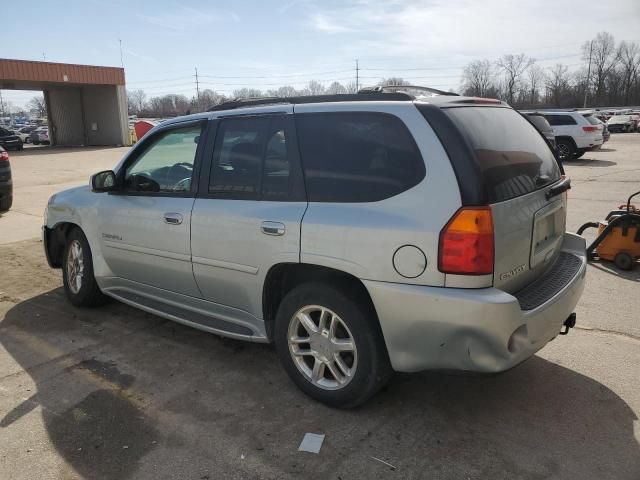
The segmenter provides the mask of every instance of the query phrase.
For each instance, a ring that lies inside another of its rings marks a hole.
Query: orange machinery
[[[598,235],[594,241],[587,249],[588,258],[592,260],[596,258],[614,262],[617,267],[624,270],[631,270],[640,256],[640,209],[631,204],[631,198],[640,195],[640,191],[630,196],[626,204],[610,212],[604,221],[597,222],[588,222],[581,226],[577,233],[581,235],[587,228],[598,228]]]

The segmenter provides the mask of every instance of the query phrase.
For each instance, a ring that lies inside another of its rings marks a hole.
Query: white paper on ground
[[[325,437],[325,435],[323,434],[306,433],[297,451],[303,451],[317,454],[320,450]]]

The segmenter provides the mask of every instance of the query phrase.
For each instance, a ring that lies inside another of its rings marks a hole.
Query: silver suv
[[[408,372],[431,369],[499,372],[519,364],[575,323],[574,309],[584,287],[586,263],[584,239],[565,232],[568,180],[563,177],[549,145],[529,122],[501,101],[446,95],[418,98],[407,93],[378,91],[357,94],[226,103],[202,114],[173,119],[154,128],[112,170],[93,175],[90,185],[60,192],[49,199],[43,231],[44,246],[50,266],[63,269],[64,290],[75,306],[95,306],[110,296],[145,311],[210,332],[252,342],[274,342],[279,358],[290,377],[307,395],[333,406],[349,407],[362,403],[383,386],[393,371]]]

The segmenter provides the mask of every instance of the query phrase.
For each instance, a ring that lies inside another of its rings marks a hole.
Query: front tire
[[[107,298],[100,290],[95,279],[93,270],[91,250],[87,240],[83,233],[79,228],[75,228],[68,236],[64,251],[62,267],[63,273],[63,282],[66,295],[72,304],[79,307],[94,307],[104,304]]]
[[[356,406],[365,402],[387,383],[392,371],[377,319],[372,307],[357,295],[346,295],[347,288],[339,290],[322,283],[305,283],[291,290],[281,302],[276,318],[274,332],[276,349],[286,372],[299,388],[312,398],[333,407],[347,408]]]

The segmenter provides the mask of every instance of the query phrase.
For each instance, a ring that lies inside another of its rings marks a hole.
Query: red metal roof
[[[125,81],[124,68],[110,67],[44,62],[7,59],[0,59],[0,81],[33,82],[47,82],[79,84],[124,85]]]

